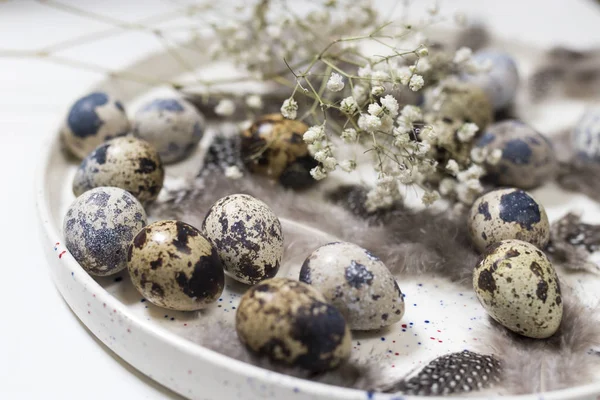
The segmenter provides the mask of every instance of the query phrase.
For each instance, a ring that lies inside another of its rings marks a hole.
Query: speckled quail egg
[[[478,73],[462,75],[461,79],[478,86],[486,93],[492,104],[495,110],[499,110],[510,104],[513,100],[516,94],[519,82],[519,76],[516,64],[514,60],[509,54],[499,51],[490,49],[477,52],[473,57],[474,62],[481,64],[485,63],[489,64],[490,69],[482,71]]]
[[[144,297],[154,304],[165,308],[183,311],[199,310],[218,300],[224,288],[224,274],[221,262],[215,248],[196,228],[181,221],[167,220],[154,222],[141,230],[135,237],[129,246],[127,260],[128,271],[135,287]]]
[[[350,356],[351,348],[351,335],[343,315],[333,306],[326,303],[324,297],[314,288],[301,282],[283,278],[273,278],[260,283],[249,289],[241,299],[236,315],[236,328],[239,339],[251,350],[272,360],[299,367],[311,371],[318,372],[334,368]]]
[[[424,107],[427,112],[433,111],[437,119],[441,119],[447,124],[471,122],[476,124],[481,132],[493,121],[493,109],[490,101],[484,91],[474,84],[456,81],[447,81],[430,90],[426,95]]]
[[[402,293],[390,271],[380,259],[365,249],[352,243],[342,242],[335,242],[324,245],[313,252],[303,263],[300,273],[300,281],[311,285],[321,292],[329,303],[335,306],[343,314],[351,329],[356,330],[378,329],[398,322],[403,316],[405,307]]]
[[[552,144],[542,135],[529,126],[517,120],[507,120],[492,125],[476,143],[476,148],[483,148],[490,154],[497,149],[502,152],[501,159],[495,164],[487,164],[488,179],[497,185],[512,186],[524,189],[532,189],[542,184],[552,178],[557,170],[558,162]]]
[[[85,192],[71,204],[64,219],[63,232],[67,249],[85,270],[92,275],[105,276],[119,272],[126,267],[128,245],[140,229],[146,225],[147,219],[144,209],[137,199],[130,193],[122,189],[114,187],[98,187]]]
[[[105,92],[93,92],[79,99],[71,106],[61,132],[62,138],[67,148],[76,156],[81,159],[103,142],[112,138],[128,134],[130,130],[130,124],[122,103]]]
[[[160,98],[152,101],[143,106],[135,115],[133,123],[133,134],[138,137],[147,141],[157,149],[164,164],[179,161],[188,156],[196,147],[203,135],[205,127],[205,118],[191,103],[183,99],[169,98]]]
[[[285,119],[281,114],[269,114],[259,118],[246,130],[242,133],[241,150],[244,163],[250,171],[279,181],[283,186],[297,189],[301,189],[313,185],[315,181],[310,174],[310,170],[319,164],[309,154],[307,145],[303,139],[303,135],[309,127],[300,121]]]
[[[532,244],[518,240],[505,240],[489,246],[474,270],[473,285],[478,298],[484,308],[492,318],[510,330],[531,338],[546,338],[552,336],[558,329],[562,319],[563,309],[560,286],[556,272],[554,268],[544,253]]]
[[[282,227],[280,221],[270,208],[263,202],[251,196],[243,194],[234,194],[220,199],[212,205],[203,222],[202,231],[216,248],[227,275],[241,282],[248,284],[253,284],[275,276],[279,270],[284,251]]]
[[[132,137],[120,137],[108,141],[100,145],[85,158],[79,167],[73,181],[73,192],[77,196],[90,189],[101,186],[112,186],[121,188],[130,192],[142,203],[156,199],[162,187],[164,176],[164,170],[158,153],[148,142]]]
[[[488,245],[507,239],[517,239],[531,243],[542,249],[546,247],[550,237],[550,226],[545,209],[538,201],[527,192],[514,188],[508,188],[490,191],[477,199],[472,206],[468,218],[469,232],[473,242],[479,251],[483,251]]]
[[[578,122],[572,134],[572,138],[573,148],[577,156],[584,161],[591,161],[600,162],[600,107],[597,107],[586,110]]]

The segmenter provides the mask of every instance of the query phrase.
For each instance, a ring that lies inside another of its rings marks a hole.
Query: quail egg
[[[469,231],[472,240],[479,251],[483,251],[488,245],[507,239],[517,239],[531,243],[540,248],[545,248],[550,238],[550,224],[544,207],[528,193],[522,190],[513,188],[495,190],[487,193],[477,199],[472,206],[468,217]]]
[[[71,153],[81,159],[103,142],[112,138],[128,134],[130,130],[130,124],[122,103],[105,92],[93,92],[79,99],[71,106],[61,131],[61,135],[64,143]]]
[[[301,282],[283,278],[272,278],[264,281],[250,288],[241,299],[236,315],[236,331],[241,342],[254,352],[268,357],[273,360],[315,372],[318,372],[334,368],[350,356],[351,348],[351,335],[343,316],[335,307],[326,303],[324,297],[314,288]]]
[[[334,242],[322,246],[316,250],[304,261],[300,273],[300,281],[311,285],[321,292],[328,302],[340,310],[352,330],[363,330],[378,329],[396,323],[402,318],[405,308],[403,295],[394,278],[383,262],[369,251],[351,243],[343,242]]]
[[[73,192],[77,196],[90,189],[101,186],[112,186],[121,188],[130,192],[142,203],[156,199],[162,187],[164,176],[164,170],[158,153],[148,142],[132,137],[120,137],[108,141],[100,145],[85,158],[77,170],[73,183]]]
[[[572,137],[573,147],[576,154],[579,158],[585,161],[600,161],[600,107],[587,109],[578,122],[573,132]]]
[[[265,203],[251,196],[243,194],[234,194],[223,198],[214,203],[208,212],[203,223],[202,230],[207,238],[211,241],[216,248],[227,275],[241,282],[248,284],[254,284],[266,279],[274,277],[279,270],[284,251],[282,227],[278,218]]]
[[[484,50],[476,53],[473,57],[474,61],[481,64],[488,63],[491,69],[472,74],[466,74],[461,77],[464,81],[474,84],[479,87],[486,93],[492,104],[495,110],[499,110],[510,104],[513,100],[517,91],[519,80],[519,76],[516,64],[513,58],[508,54],[500,51],[492,50]]]
[[[518,240],[504,240],[488,247],[474,270],[473,284],[477,297],[484,308],[493,319],[510,330],[525,336],[533,338],[546,338],[552,336],[558,329],[562,320],[563,308],[560,286],[556,272],[554,268],[544,253],[532,244]]]
[[[476,143],[476,148],[482,148],[491,154],[495,150],[500,150],[502,154],[500,160],[494,164],[487,163],[488,179],[497,185],[512,186],[524,189],[532,189],[542,184],[552,178],[557,170],[558,162],[552,144],[542,135],[529,126],[517,120],[507,120],[492,125]]]
[[[169,98],[160,98],[152,101],[143,106],[135,115],[133,123],[133,135],[147,141],[157,149],[162,161],[166,164],[179,161],[188,156],[196,147],[203,135],[205,127],[205,118],[191,103],[183,99]]]
[[[285,119],[281,114],[269,114],[261,117],[242,133],[241,150],[244,163],[250,171],[279,181],[283,186],[297,189],[301,189],[313,185],[315,181],[310,174],[310,170],[319,164],[309,154],[307,145],[303,139],[303,135],[309,127],[300,121]]]
[[[140,229],[146,225],[147,219],[144,209],[137,199],[127,191],[114,187],[98,187],[85,192],[71,204],[64,219],[63,230],[67,249],[85,270],[92,275],[105,276],[119,272],[126,267],[127,246]]]
[[[484,91],[474,84],[463,82],[448,81],[440,85],[427,93],[424,106],[426,111],[435,111],[433,114],[439,119],[448,124],[472,122],[476,124],[481,132],[493,121],[493,111],[491,103]]]
[[[215,248],[196,228],[180,221],[167,220],[154,222],[141,230],[135,237],[128,248],[127,263],[129,273],[134,286],[144,297],[157,306],[182,311],[188,311],[201,309],[218,300],[224,288],[224,274],[221,262]]]

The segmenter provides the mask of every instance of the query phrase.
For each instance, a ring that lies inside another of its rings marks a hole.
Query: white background
[[[2,257],[0,261],[0,399],[95,399],[118,398],[149,399],[175,399],[179,397],[153,383],[117,358],[90,334],[71,312],[54,287],[46,270],[46,263],[38,237],[38,224],[34,201],[34,177],[43,138],[53,135],[69,104],[103,75],[36,59],[27,59],[0,56],[0,156],[2,228]],[[453,11],[460,10],[488,21],[499,34],[536,45],[565,44],[583,48],[600,45],[600,6],[591,0],[448,0],[440,2],[442,12],[451,15]],[[92,21],[25,0],[0,1],[0,53],[8,49],[36,49],[86,33],[114,29],[110,24]],[[113,68],[123,66],[143,54],[160,48],[156,40],[146,33],[128,31],[106,40],[64,51],[62,55]],[[112,1],[71,1],[70,3],[126,21],[134,21],[174,9],[177,0]],[[418,0],[415,9],[433,2]],[[381,7],[389,7],[393,2],[380,1]]]

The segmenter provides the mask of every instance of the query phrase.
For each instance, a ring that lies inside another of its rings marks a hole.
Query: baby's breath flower
[[[322,163],[326,160],[328,156],[328,152],[324,150],[318,150],[313,156],[313,158],[317,161]]]
[[[461,64],[466,62],[470,60],[472,55],[472,51],[470,48],[466,47],[460,47],[456,52],[453,59],[453,62],[457,64]]]
[[[446,170],[452,174],[456,175],[457,174],[459,173],[459,166],[457,162],[453,159],[449,159],[446,165]]]
[[[381,85],[390,79],[389,75],[387,72],[378,70],[372,73],[371,78],[372,84],[375,85]]]
[[[311,143],[315,142],[315,141],[323,138],[324,134],[324,129],[323,125],[315,125],[307,129],[303,136],[303,140],[307,143]]]
[[[342,169],[343,170],[347,172],[351,172],[355,170],[356,168],[356,161],[352,160],[345,160],[341,162],[340,161],[339,165]]]
[[[330,77],[327,83],[327,89],[333,92],[338,92],[342,90],[343,90],[344,86],[345,86],[342,75],[339,74],[335,72],[333,72]]]
[[[428,57],[422,57],[424,58],[420,58],[418,63],[416,66],[416,72],[420,73],[424,73],[428,72],[431,68],[431,64]]]
[[[387,115],[384,115],[381,119],[381,127],[380,129],[385,132],[389,132],[393,130],[394,124],[394,119]]]
[[[262,109],[263,105],[263,103],[262,98],[258,95],[251,95],[247,97],[246,98],[246,103],[250,108],[255,109]]]
[[[217,105],[214,110],[217,115],[224,116],[230,116],[234,113],[235,109],[235,104],[232,100],[228,99],[222,99]]]
[[[232,165],[233,166],[228,166],[225,170],[225,176],[230,179],[239,179],[243,177],[243,173],[241,171],[238,166]]]
[[[408,133],[401,133],[395,135],[394,146],[401,148],[404,148],[409,142],[410,144],[411,139]]]
[[[372,104],[369,104],[367,109],[369,114],[375,116],[379,116],[383,113],[383,109],[382,108],[379,104],[375,103],[370,103]]]
[[[501,159],[503,154],[501,149],[494,149],[489,155],[487,159],[487,162],[491,165],[496,165]]]
[[[358,68],[358,69],[357,73],[359,77],[367,79],[370,79],[372,75],[373,72],[370,65],[366,65],[365,67]]]
[[[367,98],[367,92],[365,87],[360,85],[355,85],[352,92],[352,95],[358,105],[364,102]]]
[[[320,166],[318,166],[310,170],[310,173],[312,177],[316,180],[321,180],[327,177],[327,172]]]
[[[429,54],[428,49],[427,47],[423,46],[416,51],[416,54],[420,57],[424,57],[428,55]]]
[[[373,86],[371,92],[372,95],[374,96],[378,96],[382,95],[385,91],[385,87],[381,86]]]
[[[470,153],[470,157],[473,162],[478,163],[482,163],[486,160],[487,154],[487,149],[479,147],[475,147],[471,149]]]
[[[295,119],[297,115],[298,105],[294,98],[289,98],[284,101],[282,106],[280,110],[283,117],[287,119]]]
[[[331,157],[327,157],[323,162],[323,167],[328,171],[332,171],[336,168],[337,164],[337,160],[333,157],[329,156]]]
[[[356,141],[357,137],[357,133],[355,129],[353,128],[347,128],[342,131],[341,136],[342,140],[347,143],[352,143]]]
[[[366,131],[369,132],[373,132],[377,130],[381,127],[381,119],[375,116],[366,114],[362,114],[359,118],[358,120],[358,124],[361,129]]]
[[[422,197],[422,201],[424,205],[429,206],[435,203],[440,197],[439,193],[436,191],[429,191],[424,193]]]
[[[416,149],[415,154],[419,156],[422,156],[426,154],[430,151],[431,147],[431,146],[429,143],[425,142],[417,142],[416,145]]]
[[[405,120],[409,122],[413,122],[422,120],[423,116],[422,115],[421,110],[419,107],[412,105],[405,105],[402,110],[401,113],[401,117],[405,119]]]
[[[479,129],[477,125],[473,123],[464,123],[459,129],[457,133],[457,136],[460,141],[464,143],[469,142],[474,137],[476,133]]]
[[[356,101],[354,97],[347,97],[342,100],[340,105],[340,109],[343,113],[351,115],[355,113],[356,111],[358,106]]]
[[[403,86],[404,85],[408,85],[412,76],[412,72],[411,72],[409,67],[404,66],[404,67],[399,68],[396,72],[397,78]]]
[[[398,114],[399,107],[398,102],[392,95],[387,95],[379,100],[384,108],[384,112],[388,115],[393,118],[397,116]]]
[[[439,188],[438,188],[441,195],[446,196],[450,195],[451,193],[455,192],[456,187],[457,183],[454,179],[449,178],[445,178],[440,181]]]
[[[421,129],[419,133],[420,138],[423,140],[433,143],[437,138],[437,134],[432,126],[428,125],[424,125]]]
[[[424,80],[422,76],[417,74],[415,74],[410,78],[409,87],[412,91],[417,91],[421,89],[424,85]]]

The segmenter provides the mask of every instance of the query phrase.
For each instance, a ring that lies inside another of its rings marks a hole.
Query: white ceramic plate
[[[194,332],[203,322],[196,313],[187,313],[164,310],[144,301],[131,284],[126,272],[107,278],[91,278],[79,265],[62,244],[62,219],[74,198],[70,187],[77,163],[64,156],[56,132],[50,139],[37,178],[37,198],[39,214],[44,228],[42,244],[47,252],[52,275],[57,286],[72,310],[95,335],[118,355],[146,375],[167,387],[191,399],[261,399],[265,398],[324,399],[395,399],[399,397],[330,386],[283,375],[240,362],[209,350],[194,342]],[[354,334],[354,351],[366,355],[373,353],[384,355],[382,362],[389,377],[400,377],[440,355],[467,349],[482,349],[477,344],[479,334],[487,328],[487,317],[472,291],[461,289],[445,280],[427,277],[422,280],[398,280],[406,296],[407,311],[401,322],[383,331]],[[587,220],[599,216],[598,205],[583,196],[564,193],[551,185],[536,191],[553,221],[570,208],[585,208]],[[234,318],[242,287],[229,280],[222,297],[208,312],[224,320]],[[143,86],[121,82],[105,81],[98,87],[115,92],[126,102],[133,105],[146,90]],[[152,64],[154,75],[163,79],[181,74],[170,62],[168,67],[160,68],[165,55],[157,54],[132,66],[127,71],[142,71]],[[600,392],[600,383],[543,394],[544,399],[595,398]],[[183,163],[167,169],[168,181],[186,171],[197,172],[201,154],[200,150],[197,155]],[[298,230],[322,237],[325,243],[333,238],[294,221],[282,220],[285,231]],[[526,119],[541,130],[553,123],[544,113],[531,108]],[[583,106],[571,103],[566,112],[554,118],[554,125],[570,123]],[[302,260],[287,260],[278,275],[297,278]],[[595,285],[586,274],[569,274],[567,282],[576,287]],[[504,44],[517,58],[527,53],[527,60],[536,56],[531,50],[514,45]],[[526,74],[530,66],[521,62],[521,70]],[[540,398],[537,394],[519,398]]]

